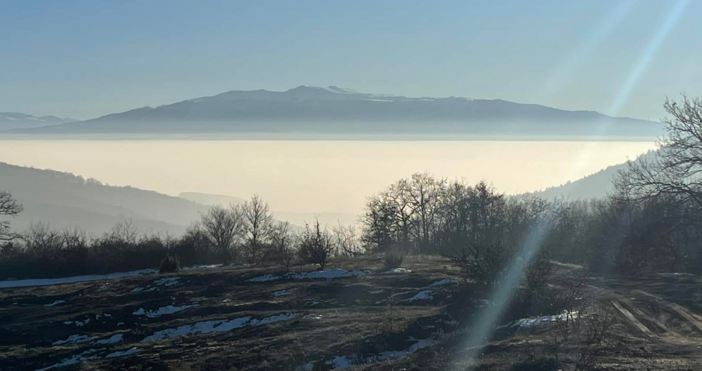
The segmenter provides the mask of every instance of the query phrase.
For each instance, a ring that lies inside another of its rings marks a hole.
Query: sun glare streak
[[[468,360],[472,367],[473,360],[480,352],[486,340],[491,336],[493,329],[497,324],[510,302],[514,293],[520,284],[524,273],[531,263],[535,255],[539,252],[545,237],[553,224],[554,218],[550,216],[539,222],[524,240],[517,258],[513,259],[506,271],[507,272],[501,284],[492,294],[490,298],[490,304],[483,308],[470,328],[470,332],[463,346],[468,352]]]
[[[627,17],[639,0],[629,0],[621,3],[611,12],[609,12],[592,34],[583,42],[579,46],[574,52],[570,53],[566,59],[557,68],[555,72],[551,74],[538,96],[538,101],[543,102],[549,101],[551,97],[558,93],[573,77],[578,69],[584,65],[596,51],[607,39],[621,22]]]
[[[630,72],[616,97],[610,110],[610,115],[617,116],[628,99],[633,89],[637,84],[645,70],[656,55],[665,40],[677,23],[680,17],[689,3],[689,0],[678,0],[673,8],[667,16],[664,22],[655,34],[633,68]]]
[[[483,309],[470,328],[470,333],[462,347],[468,351],[469,364],[473,364],[474,357],[479,354],[484,344],[488,340],[510,302],[514,293],[519,286],[525,271],[540,249],[545,237],[553,222],[553,218],[549,218],[540,223],[526,238],[521,248],[521,259],[514,259],[508,268],[505,278],[499,287],[494,290],[490,299],[491,304]],[[665,40],[678,21],[690,0],[678,0],[668,14],[664,22],[650,41],[619,90],[610,110],[610,115],[618,116],[622,108],[629,98],[632,92],[650,63],[656,55]],[[630,11],[635,2],[627,2],[619,6],[615,11],[571,57],[578,60],[569,59],[553,77],[548,82],[542,93],[542,97],[547,96],[558,89],[561,84],[565,84],[567,76],[590,54],[599,46],[615,27]],[[591,157],[597,146],[591,146],[583,151],[573,166],[573,171],[578,171]],[[605,133],[609,124],[608,120],[602,120],[596,125],[592,138],[598,137]]]
[[[689,2],[689,0],[678,0],[652,38],[621,86],[617,95],[609,111],[610,116],[617,117],[628,100],[633,90],[638,83],[650,63],[655,57],[661,46],[680,18]],[[572,173],[576,175],[591,159],[594,152],[597,148],[597,143],[593,143],[589,148],[581,152],[572,167]],[[598,140],[603,137],[611,124],[610,120],[604,119],[597,122],[591,136],[591,140]]]

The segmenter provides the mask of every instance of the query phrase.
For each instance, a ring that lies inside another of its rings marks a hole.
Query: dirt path
[[[674,345],[693,345],[697,347],[702,346],[702,315],[695,313],[692,309],[639,288],[629,290],[619,288],[611,291],[608,300],[627,325],[653,342],[657,342]],[[645,283],[640,286],[645,289]]]

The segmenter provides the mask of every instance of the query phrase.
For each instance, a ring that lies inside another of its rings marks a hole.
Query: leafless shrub
[[[391,248],[393,249],[388,249],[385,253],[383,261],[384,267],[388,269],[399,268],[402,264],[404,260],[405,256],[404,252],[396,248]]]
[[[319,264],[321,269],[323,270],[336,247],[332,237],[327,231],[321,228],[319,221],[316,221],[313,227],[307,226],[300,236],[298,255],[302,261],[313,264]]]

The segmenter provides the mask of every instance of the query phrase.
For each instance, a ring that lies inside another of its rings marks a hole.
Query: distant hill
[[[300,213],[271,210],[276,219],[290,222],[293,226],[303,227],[307,224],[312,224],[318,219],[321,225],[331,226],[335,226],[339,224],[346,226],[351,226],[356,224],[360,216],[352,214],[323,212],[319,213]],[[182,192],[179,197],[205,205],[213,206],[218,205],[223,206],[227,206],[231,204],[240,204],[246,201],[240,198],[225,195],[221,195],[191,192]]]
[[[77,120],[66,118],[61,118],[53,116],[43,116],[39,117],[22,113],[6,112],[0,112],[0,131],[4,130],[17,129],[40,127],[55,125],[77,121]]]
[[[457,134],[479,136],[516,136],[542,139],[555,138],[620,138],[625,137],[652,138],[659,134],[663,124],[627,118],[616,118],[590,111],[567,111],[534,104],[522,104],[499,100],[470,99],[453,97],[445,98],[421,98],[363,93],[331,86],[327,88],[301,86],[282,92],[262,90],[248,91],[232,91],[209,97],[203,97],[157,107],[146,107],[109,115],[90,120],[39,128],[16,130],[19,134],[204,134],[224,133],[292,135],[328,134],[365,135],[446,135]]]
[[[606,196],[614,190],[613,180],[619,171],[627,169],[627,163],[613,165],[581,179],[558,186],[546,188],[545,190],[531,193],[530,194],[549,199],[561,198],[570,200],[602,198]],[[650,151],[638,158],[655,156],[656,151]]]
[[[32,222],[44,222],[58,228],[78,226],[92,233],[101,233],[110,230],[114,225],[127,219],[132,219],[141,231],[182,233],[190,223],[198,220],[200,211],[206,210],[205,206],[176,197],[130,187],[118,187],[105,185],[95,180],[87,180],[69,173],[23,167],[0,163],[0,189],[8,191],[24,206],[24,211],[11,220],[13,230],[22,230]]]
[[[213,206],[218,205],[226,206],[230,204],[240,204],[246,201],[241,198],[231,196],[211,194],[194,192],[181,192],[178,197],[184,199],[202,204],[207,205]]]

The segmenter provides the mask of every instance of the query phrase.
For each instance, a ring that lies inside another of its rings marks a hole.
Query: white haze
[[[653,142],[557,142],[517,141],[501,142],[479,141],[156,141],[147,140],[131,141],[73,140],[57,141],[41,140],[0,141],[0,161],[18,165],[70,172],[88,178],[95,178],[111,185],[128,185],[176,196],[182,192],[199,192],[246,198],[259,193],[276,211],[302,213],[343,213],[356,214],[361,212],[367,197],[381,190],[398,179],[420,171],[437,176],[474,182],[487,179],[499,190],[510,194],[538,190],[581,178],[611,165],[623,162],[656,147]]]

